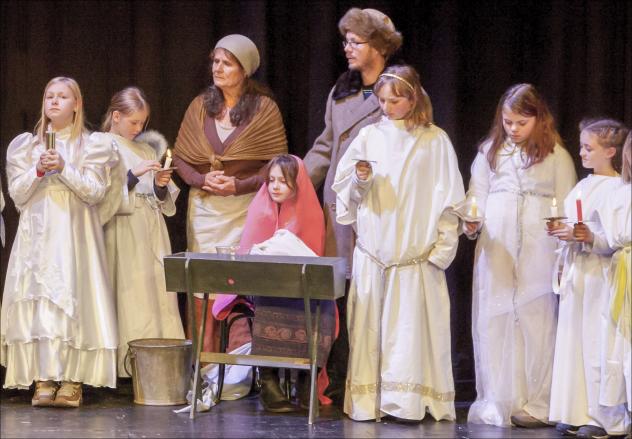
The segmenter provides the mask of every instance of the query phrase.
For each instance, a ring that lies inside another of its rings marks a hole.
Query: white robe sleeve
[[[90,136],[88,142],[91,144],[100,144],[103,149],[111,148],[111,156],[105,168],[107,189],[103,198],[98,204],[97,208],[101,225],[106,224],[114,215],[119,213],[125,203],[129,204],[130,194],[127,187],[127,178],[123,161],[120,155],[118,146],[107,133],[94,132]]]
[[[16,137],[10,144],[7,150],[7,163],[6,167],[9,193],[19,211],[28,201],[37,188],[42,178],[37,176],[37,172],[36,165],[43,150],[39,153],[34,150],[38,143],[36,137],[29,133],[23,133]]]
[[[60,174],[60,179],[83,201],[89,205],[94,205],[101,201],[105,195],[109,184],[110,169],[119,161],[110,144],[98,143],[89,142],[89,139],[84,139],[82,156],[77,165],[66,161],[64,168]]]
[[[453,209],[464,202],[465,196],[463,181],[459,169],[456,154],[447,134],[441,132],[433,146],[441,150],[437,180],[434,191],[439,193],[437,198],[443,200],[441,215],[437,223],[437,230],[438,236],[428,257],[430,262],[443,270],[447,269],[455,257],[458,245],[459,227],[459,218]]]
[[[476,199],[478,213],[477,213],[478,217],[485,218],[486,204],[489,192],[490,178],[492,171],[485,153],[479,151],[471,167],[471,175],[467,197],[466,205],[470,206],[474,196]],[[465,234],[470,239],[475,239],[477,234],[471,235]],[[479,230],[484,225],[482,221],[479,226]]]
[[[361,152],[366,141],[368,126],[362,129],[350,145],[338,164],[332,190],[337,193],[336,200],[336,219],[339,224],[352,224],[356,222],[357,218],[357,210],[363,198],[370,188],[372,181],[372,175],[367,181],[362,181],[357,178],[354,158],[363,156]]]
[[[175,202],[180,192],[180,190],[175,183],[171,180],[167,185],[167,194],[164,200],[161,201],[160,206],[161,211],[165,216],[170,217],[175,215],[176,211],[176,207]]]

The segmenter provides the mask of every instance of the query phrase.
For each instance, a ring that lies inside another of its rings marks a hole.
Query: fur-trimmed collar
[[[133,141],[141,143],[146,143],[152,147],[156,152],[158,158],[162,158],[166,152],[169,145],[167,141],[164,136],[160,133],[154,130],[149,130],[144,132],[137,136]]]
[[[361,75],[359,71],[352,70],[348,70],[341,75],[336,82],[332,96],[334,100],[338,100],[357,93],[361,90],[362,86],[362,80]]]
[[[332,96],[335,101],[357,93],[362,89],[362,80],[360,72],[356,70],[348,70],[340,76],[336,82]],[[386,61],[385,68],[395,64],[404,64],[401,60],[391,57]]]

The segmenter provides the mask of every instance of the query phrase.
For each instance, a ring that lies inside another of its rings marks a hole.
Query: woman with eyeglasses
[[[340,19],[338,27],[343,40],[342,44],[349,69],[340,76],[329,94],[326,105],[325,128],[305,157],[304,162],[309,175],[316,189],[324,183],[323,200],[327,232],[326,236],[325,255],[345,257],[347,261],[347,280],[351,277],[351,258],[355,242],[353,228],[349,225],[336,224],[335,216],[336,195],[331,188],[339,161],[352,141],[363,127],[378,121],[381,114],[378,100],[373,93],[373,85],[388,64],[393,55],[402,45],[402,37],[388,16],[377,10],[352,8]],[[327,369],[331,383],[326,393],[338,405],[342,405],[347,366],[348,350],[345,322],[346,295],[338,301],[340,321],[340,334],[332,349]]]

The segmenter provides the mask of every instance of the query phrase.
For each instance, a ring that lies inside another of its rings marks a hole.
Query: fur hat
[[[378,10],[369,8],[366,9],[350,8],[340,20],[338,25],[341,36],[346,37],[346,32],[352,32],[369,42],[370,45],[379,51],[385,58],[389,58],[392,54],[400,48],[402,44],[402,38],[401,33],[397,31],[391,19],[386,15]]]

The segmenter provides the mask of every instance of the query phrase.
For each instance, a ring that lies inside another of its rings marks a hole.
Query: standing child
[[[624,433],[629,425],[630,420],[623,404],[609,407],[599,404],[601,372],[602,334],[602,313],[607,304],[608,296],[604,292],[607,281],[606,275],[612,252],[607,245],[598,245],[603,242],[604,230],[598,219],[597,209],[616,192],[621,183],[615,168],[616,163],[628,131],[620,122],[608,119],[596,120],[587,120],[580,122],[580,154],[583,166],[593,170],[593,174],[581,180],[566,197],[565,206],[567,215],[575,227],[563,223],[551,228],[550,234],[559,238],[563,243],[560,256],[563,266],[559,289],[560,301],[551,398],[550,419],[558,423],[558,430],[585,438],[595,438]]]
[[[163,215],[171,216],[175,214],[175,201],[179,190],[171,180],[172,169],[163,170],[158,160],[166,153],[167,143],[163,136],[153,131],[139,135],[145,126],[149,116],[150,108],[142,91],[135,87],[128,87],[113,95],[102,126],[103,133],[93,133],[94,139],[106,144],[115,144],[118,148],[123,167],[127,174],[127,190],[123,190],[123,200],[117,213],[105,226],[106,245],[113,288],[116,294],[119,338],[118,349],[118,377],[128,377],[124,362],[130,340],[146,338],[185,338],[177,304],[177,294],[166,292],[163,257],[171,253],[170,241]]]
[[[547,236],[544,218],[552,216],[551,205],[562,200],[577,181],[572,158],[562,146],[551,114],[544,100],[531,84],[518,84],[509,88],[500,99],[489,135],[479,144],[479,152],[472,166],[467,205],[476,203],[481,222],[465,222],[465,233],[471,238],[477,238],[473,276],[472,331],[475,362],[477,398],[469,409],[468,422],[506,426],[547,427],[557,311],[557,301],[552,290],[552,273],[555,260],[556,241]],[[564,213],[560,207],[557,217]]]
[[[632,326],[631,318],[632,314],[632,250],[631,246],[632,238],[632,187],[630,183],[632,179],[632,131],[630,131],[623,147],[623,163],[621,167],[621,179],[623,184],[607,198],[602,208],[598,208],[599,220],[603,226],[608,245],[614,252],[610,266],[607,288],[608,299],[605,303],[604,340],[601,359],[601,382],[599,404],[607,406],[616,406],[627,402],[628,418],[632,409],[632,353],[630,349]],[[595,234],[595,246],[599,237]]]
[[[338,223],[355,225],[358,239],[355,247],[347,316],[350,350],[344,410],[353,420],[379,419],[386,415],[411,420],[423,420],[427,411],[437,420],[455,420],[453,376],[451,370],[450,333],[450,304],[444,271],[455,257],[458,241],[458,218],[451,209],[464,199],[463,184],[454,150],[446,133],[432,123],[432,110],[430,99],[421,86],[418,74],[411,66],[390,66],[379,77],[374,88],[384,115],[380,121],[361,130],[340,161],[332,188],[337,194],[336,214]]]
[[[632,131],[629,131],[623,149],[622,169],[621,174],[622,183],[605,201],[602,207],[597,210],[600,222],[603,226],[607,244],[614,252],[610,267],[606,293],[608,298],[604,303],[606,307],[603,313],[605,317],[601,361],[601,369],[600,404],[606,406],[616,406],[627,403],[628,419],[632,408],[632,354],[631,350],[632,312],[632,202]],[[594,246],[605,245],[598,243],[600,236],[596,235]]]
[[[34,134],[24,133],[12,140],[7,152],[7,171],[10,194],[20,212],[20,219],[8,266],[1,313],[1,342],[2,364],[7,367],[4,388],[28,388],[32,382],[37,382],[32,404],[38,406],[78,407],[82,399],[82,383],[97,386],[116,387],[116,319],[112,294],[107,275],[103,234],[95,206],[103,197],[107,189],[108,171],[106,164],[112,160],[113,152],[110,145],[90,143],[84,127],[82,98],[78,84],[71,78],[55,77],[46,85],[42,106],[42,113]],[[56,134],[55,146],[48,149],[46,134],[49,130]]]

